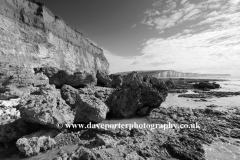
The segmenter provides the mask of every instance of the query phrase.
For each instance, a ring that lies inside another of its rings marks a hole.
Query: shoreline
[[[32,133],[19,138],[16,144],[26,145],[34,149],[34,146],[29,142],[37,140],[44,139],[49,136],[48,143],[41,147],[47,147],[45,151],[31,152],[25,148],[20,148],[22,153],[31,157],[25,158],[21,158],[20,154],[16,146],[12,146],[13,152],[5,158],[9,157],[8,160],[22,159],[30,160],[36,158],[46,158],[53,159],[59,158],[64,159],[64,157],[71,158],[76,157],[83,160],[85,154],[95,160],[99,156],[103,159],[110,157],[118,156],[123,158],[127,156],[137,159],[144,160],[148,157],[154,157],[158,159],[169,159],[174,158],[178,159],[201,160],[205,159],[207,153],[209,157],[209,149],[204,145],[214,146],[215,142],[222,142],[231,145],[238,146],[238,140],[240,145],[240,137],[238,137],[238,129],[240,132],[240,123],[235,121],[236,117],[240,119],[240,108],[227,108],[224,110],[218,110],[223,107],[216,105],[210,105],[206,107],[195,107],[169,99],[174,94],[176,99],[195,104],[202,103],[193,100],[200,100],[203,98],[189,97],[179,97],[179,95],[190,95],[207,94],[206,101],[215,96],[217,101],[230,96],[235,97],[236,92],[227,92],[223,91],[220,93],[215,89],[195,88],[192,80],[166,79],[165,85],[168,85],[169,89],[165,101],[162,102],[159,107],[152,108],[148,115],[146,115],[146,110],[143,116],[133,116],[129,118],[125,117],[106,118],[102,123],[110,124],[121,123],[130,123],[135,122],[139,124],[147,122],[150,124],[168,124],[168,122],[172,124],[190,124],[199,123],[202,128],[196,128],[160,129],[160,128],[152,130],[148,128],[138,129],[140,128],[133,128],[130,130],[125,128],[115,129],[103,129],[99,128],[83,129],[69,129],[57,130],[46,126],[42,126]],[[137,90],[129,87],[137,87],[134,85],[132,86],[124,86],[114,89],[104,87],[84,88],[76,89],[69,86],[65,86],[58,90],[52,86],[42,86],[40,93],[35,90],[31,96],[37,96],[46,95],[51,96],[55,94],[55,91],[59,91],[72,94],[86,94],[91,97],[90,93],[101,98],[104,103],[108,98],[107,94],[115,94],[122,90],[127,90],[135,96]],[[134,84],[139,83],[138,89],[151,82],[150,86],[159,83],[159,87],[163,87],[163,83],[159,80],[153,78],[149,81],[143,82],[135,79],[138,75],[134,73],[124,80],[125,83]],[[208,87],[213,87],[220,88],[217,84],[209,82],[204,84]],[[4,104],[13,105],[6,108],[17,108],[18,104],[9,102]],[[194,78],[194,83],[197,84],[202,81]],[[229,137],[233,138],[237,138],[237,140],[230,142]],[[127,102],[128,108],[133,107]],[[225,120],[227,120],[227,124],[222,125]],[[49,147],[49,142],[54,143]],[[172,104],[166,104],[167,102],[172,102]],[[8,127],[17,126],[13,124]],[[172,94],[171,91],[178,91]],[[215,102],[210,102],[210,104],[215,104]],[[19,124],[24,123],[20,120]],[[125,98],[129,99],[129,95]],[[157,91],[162,91],[162,88]],[[121,93],[119,96],[123,96]]]

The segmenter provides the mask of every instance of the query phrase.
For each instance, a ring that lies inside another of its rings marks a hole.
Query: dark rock
[[[25,135],[27,135],[37,131],[38,129],[39,131],[40,126],[35,124],[29,123],[28,123],[21,118],[16,120],[3,124],[0,125],[0,142],[10,142],[16,140],[21,137]]]
[[[214,83],[205,82],[201,82],[199,83],[194,85],[195,88],[202,89],[213,89],[220,88],[220,85],[214,82]]]
[[[199,102],[207,102],[207,100],[205,99],[197,99],[199,100],[194,100],[192,101]]]
[[[147,83],[150,83],[150,80],[152,76],[146,75],[143,76],[143,81]]]
[[[169,138],[169,142],[168,140],[164,145],[168,152],[171,156],[171,157],[179,159],[190,160],[205,160],[203,145],[202,147],[201,143],[197,142],[193,139],[189,139],[189,138],[185,136],[182,136],[178,138]]]
[[[60,91],[56,90],[54,86],[48,85],[49,86],[44,86],[40,88],[39,93],[39,95],[31,95],[27,97],[24,98],[20,104],[19,111],[20,109],[21,117],[24,119],[29,122],[34,123],[45,125],[52,128],[57,128],[57,124],[73,123],[74,117],[74,113],[61,97]]]
[[[212,104],[205,107],[211,108],[215,108],[222,107],[217,105]]]
[[[215,97],[219,98],[223,97],[236,96],[240,95],[240,92],[222,92],[218,91],[220,92],[214,91],[206,92],[194,90],[195,93],[198,93],[196,94],[182,94],[177,97],[193,98],[202,98],[200,99],[211,98]]]
[[[124,78],[123,85],[115,91],[112,94],[106,102],[109,107],[110,110],[109,115],[115,117],[131,117],[137,114],[137,111],[141,110],[143,108],[148,107],[151,109],[155,108],[160,106],[160,105],[165,99],[167,95],[167,87],[162,83],[156,79],[153,79],[152,82],[154,84],[143,82],[143,77],[135,72],[129,74]]]
[[[141,109],[137,112],[138,115],[143,116],[148,114],[149,108],[150,107],[146,107]]]
[[[214,96],[218,98],[224,97],[235,96],[239,96],[240,94],[240,92],[222,92],[213,91],[209,92],[204,92],[211,96]]]
[[[137,72],[133,72],[124,77],[123,84],[124,87],[129,87],[131,89],[138,89],[143,83],[143,77],[139,74]]]
[[[205,108],[207,109],[194,109],[179,107],[160,108],[161,108],[155,109],[150,113],[150,114],[149,118],[152,123],[161,123],[170,122],[176,124],[196,124],[196,125],[190,128],[183,128],[179,130],[179,134],[183,135],[187,135],[190,137],[187,139],[194,139],[199,141],[202,143],[210,143],[217,137],[223,136],[224,137],[229,137],[231,129],[237,127],[236,129],[237,131],[240,127],[240,123],[238,121],[240,117],[233,112],[221,111],[213,109]],[[232,135],[236,135],[233,130]],[[172,114],[176,116],[173,118]]]
[[[169,89],[174,89],[176,86],[173,80],[167,80],[165,83]]]
[[[158,90],[161,90],[168,91],[168,88],[164,81],[162,81],[154,77],[150,77],[150,84],[154,85],[152,86],[154,87]]]
[[[110,87],[111,83],[111,79],[110,78],[107,74],[108,73],[104,73],[98,70],[96,75],[97,81],[97,85],[99,86],[106,87]]]
[[[167,92],[170,93],[187,93],[189,91],[185,89],[171,89]]]
[[[201,99],[212,98],[213,96],[203,93],[204,94],[182,94],[177,97],[191,98],[200,98]]]
[[[79,91],[76,89],[68,85],[63,85],[63,87],[61,89],[61,96],[65,101],[68,105],[72,107],[72,109],[75,109],[77,101],[78,101]]]
[[[206,108],[204,111],[205,114],[220,115],[224,115],[226,113],[221,111],[220,111],[209,108]]]
[[[111,87],[116,88],[116,87],[120,87],[122,85],[123,81],[123,77],[121,75],[117,75],[111,74],[110,77],[112,81],[111,82]]]

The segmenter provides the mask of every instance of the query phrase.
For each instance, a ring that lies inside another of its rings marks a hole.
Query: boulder
[[[161,90],[168,91],[168,87],[165,83],[165,82],[158,79],[154,77],[150,77],[150,82],[149,83],[153,85],[153,86],[159,90]]]
[[[78,90],[70,86],[66,85],[64,85],[61,90],[61,93],[63,98],[66,102],[69,105],[74,109],[75,109],[76,113],[74,122],[76,123],[87,122],[94,122],[99,123],[106,119],[106,116],[109,111],[108,107],[106,105],[102,100],[106,99],[111,92],[112,89],[108,89],[103,87],[85,88],[82,88]]]
[[[143,76],[142,76],[136,72],[131,72],[133,73],[129,73],[126,77],[125,75],[123,82],[123,87],[127,88],[136,89],[140,88],[140,87],[143,83]]]
[[[111,88],[103,87],[94,87],[94,91],[96,91],[94,93],[95,97],[96,97],[103,101],[104,102],[105,102],[115,89]],[[85,90],[83,89],[78,89],[81,90]]]
[[[54,137],[59,133],[55,131],[43,130],[41,130],[39,131],[23,137],[17,140],[16,145],[22,155],[27,156],[27,157],[37,155],[38,153],[46,151],[52,149],[56,143],[56,142],[54,139]]]
[[[113,117],[131,117],[137,115],[138,113],[142,115],[142,113],[146,113],[146,114],[150,112],[146,111],[146,107],[148,107],[149,111],[154,108],[159,107],[164,100],[165,102],[165,99],[167,95],[167,86],[159,81],[154,81],[153,79],[153,84],[149,83],[143,81],[143,77],[139,74],[135,72],[132,72],[125,77],[122,86],[114,91],[111,95],[106,102],[110,110],[109,115]],[[145,112],[142,112],[144,107]]]
[[[200,82],[194,85],[194,87],[198,89],[213,89],[220,88],[220,85],[216,83],[202,82]]]
[[[109,111],[109,109],[105,104],[104,102],[94,96],[82,95],[80,95],[77,104],[77,106],[75,119],[75,123],[88,122],[92,122],[99,123],[106,119],[106,116]]]
[[[63,87],[61,89],[61,96],[69,106],[73,107],[71,108],[73,109],[75,108],[78,100],[79,92],[78,90],[68,85],[63,85]]]
[[[176,85],[173,80],[167,80],[165,83],[169,89],[173,89],[177,86]]]
[[[66,101],[68,105],[73,106],[76,104],[78,95],[82,94],[84,95],[95,96],[95,97],[100,99],[101,101],[105,102],[115,89],[111,88],[104,87],[100,87],[96,86],[97,87],[84,88],[76,89],[68,85],[64,85],[61,89],[61,92],[62,98]]]
[[[123,77],[120,75],[116,75],[112,74],[110,75],[111,81],[111,87],[115,88],[121,86],[123,82]]]
[[[23,98],[19,108],[21,115],[22,118],[29,122],[34,123],[40,124],[53,128],[57,128],[57,124],[73,123],[74,117],[74,113],[71,109],[71,107],[67,105],[63,99],[62,100],[61,95],[59,91],[54,88],[56,87],[49,85],[45,86],[43,86],[40,88],[38,93],[35,93],[27,97]]]

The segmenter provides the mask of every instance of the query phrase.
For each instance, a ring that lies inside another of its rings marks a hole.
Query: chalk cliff
[[[153,76],[157,78],[166,77],[208,77],[225,76],[232,76],[229,74],[205,74],[191,73],[187,73],[179,72],[172,70],[153,70],[151,71],[138,71],[139,74],[144,75],[149,75]],[[117,73],[115,74],[125,75],[129,73],[130,72],[123,72],[119,73]]]
[[[0,63],[4,63],[2,66],[12,67],[12,70],[16,70],[16,65],[26,68],[28,73],[30,71],[34,73],[33,69],[37,67],[46,66],[56,67],[61,70],[66,70],[72,73],[82,71],[90,72],[96,75],[97,71],[104,74],[108,74],[109,64],[104,55],[103,50],[93,44],[85,38],[82,34],[65,23],[60,17],[56,16],[47,8],[43,4],[33,0],[1,0],[0,3]]]

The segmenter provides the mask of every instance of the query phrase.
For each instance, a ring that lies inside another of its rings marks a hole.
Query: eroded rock
[[[165,82],[168,88],[170,89],[174,89],[176,86],[176,85],[173,80],[168,80]]]
[[[28,157],[31,156],[37,155],[38,153],[46,151],[53,148],[56,143],[56,142],[53,137],[54,137],[59,133],[55,131],[46,130],[42,130],[37,132],[23,137],[17,140],[16,145],[18,148],[21,154]]]
[[[117,75],[111,74],[110,77],[112,81],[111,82],[111,87],[116,88],[116,87],[120,87],[122,85],[123,81],[123,77],[121,75]]]
[[[76,89],[70,86],[66,85],[64,85],[61,90],[61,93],[63,98],[66,102],[69,105],[74,109],[76,110],[75,121],[75,123],[86,122],[101,122],[106,119],[106,115],[109,111],[109,109],[104,102],[111,93],[112,93],[113,89],[101,87],[87,88]]]
[[[142,108],[149,107],[150,110],[154,108],[159,107],[162,102],[166,100],[165,99],[167,95],[167,87],[164,83],[153,78],[151,83],[144,82],[143,77],[135,72],[129,74],[124,78],[123,85],[119,88],[115,90],[106,102],[110,109],[109,115],[113,117],[131,117],[137,114]]]
[[[75,119],[75,123],[86,122],[94,122],[99,123],[106,119],[106,116],[109,111],[109,109],[105,104],[104,102],[94,96],[92,96],[80,95],[77,104],[77,106]]]
[[[72,111],[70,106],[68,106],[62,98],[60,92],[56,90],[54,86],[49,85],[47,86],[42,86],[39,91],[39,92],[24,98],[20,104],[19,111],[20,109],[21,117],[27,121],[34,123],[45,125],[52,128],[57,128],[57,124],[73,123],[74,119],[74,112]]]
[[[202,89],[213,89],[220,88],[220,85],[214,82],[213,83],[205,82],[199,82],[199,83],[194,85],[195,88]]]

